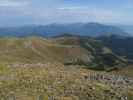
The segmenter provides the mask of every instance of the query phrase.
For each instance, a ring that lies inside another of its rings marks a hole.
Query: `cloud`
[[[0,22],[2,22],[1,25],[5,24],[5,26],[10,24],[10,25],[14,24],[19,25],[17,24],[21,24],[23,25],[24,23],[33,24],[39,24],[58,23],[64,23],[83,22],[105,22],[107,23],[118,22],[122,23],[129,22],[131,23],[133,15],[129,11],[129,9],[128,8],[125,12],[124,7],[123,7],[120,9],[114,7],[114,8],[107,7],[107,8],[103,6],[101,7],[97,7],[93,5],[84,5],[68,4],[64,4],[63,2],[59,2],[64,0],[0,0]],[[129,7],[128,5],[127,7]]]
[[[117,16],[119,15],[113,11],[109,9],[97,8],[93,7],[89,7],[83,6],[84,7],[80,6],[74,6],[72,7],[61,7],[57,8],[59,13],[60,14],[65,16],[70,17],[72,18],[73,16],[73,20],[71,21],[77,20],[75,19],[79,20],[78,19],[81,21],[105,21],[113,19]]]
[[[28,5],[28,2],[24,1],[11,0],[1,0],[0,3],[0,7],[12,7],[23,6]]]
[[[56,9],[61,10],[77,10],[84,9],[88,9],[88,7],[75,6],[71,7],[60,7]]]
[[[59,7],[57,8],[59,13],[63,16],[67,18],[64,20],[68,20],[69,22],[73,21],[71,22],[75,21],[76,23],[76,21],[81,22],[79,21],[84,22],[93,21],[97,22],[106,23],[129,23],[133,22],[131,19],[132,19],[133,15],[131,12],[132,11],[128,9],[124,9],[124,7],[120,9],[108,8],[101,7],[89,6],[67,6],[65,7]]]

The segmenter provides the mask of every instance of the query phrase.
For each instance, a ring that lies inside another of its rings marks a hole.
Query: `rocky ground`
[[[84,68],[84,66],[65,66],[59,63],[54,63],[54,61],[51,65],[51,63],[47,63],[43,64],[42,63],[32,64],[11,64],[9,65],[5,64],[1,64],[0,67],[0,100],[133,100],[133,77],[129,77],[122,75],[115,75],[111,73],[94,71],[90,70]]]

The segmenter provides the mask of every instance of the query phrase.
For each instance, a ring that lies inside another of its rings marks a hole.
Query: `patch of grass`
[[[6,74],[10,72],[10,68],[7,67],[7,64],[0,64],[0,75]]]
[[[133,90],[129,90],[131,91],[128,91],[127,95],[128,94],[127,98],[128,96],[128,100],[133,100]]]

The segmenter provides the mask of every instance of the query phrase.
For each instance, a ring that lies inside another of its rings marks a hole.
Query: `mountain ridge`
[[[36,36],[40,36],[45,37],[61,35],[61,34],[68,33],[76,35],[86,36],[97,37],[95,36],[111,35],[113,34],[120,35],[124,36],[128,34],[123,30],[120,28],[115,26],[102,24],[98,23],[73,23],[71,24],[57,24],[41,25],[36,25],[35,27],[35,25],[19,27],[12,27],[4,28],[0,28],[0,36],[3,37],[19,37]]]
[[[33,37],[28,37],[26,38],[1,38],[0,41],[0,55],[1,53],[0,61],[1,63],[5,62],[3,63],[26,63],[39,62],[43,63],[48,62],[58,62],[67,65],[83,65],[87,66],[87,68],[99,70],[105,70],[117,68],[126,64],[126,60],[120,58],[116,55],[112,53],[112,51],[108,48],[101,44],[101,42],[92,38],[88,38],[70,37],[51,38]]]

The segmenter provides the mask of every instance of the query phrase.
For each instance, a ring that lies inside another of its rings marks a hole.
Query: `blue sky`
[[[96,22],[105,23],[124,24],[132,24],[133,22],[133,0],[0,0],[0,26],[15,26],[24,25],[35,24],[39,25],[40,24],[59,23],[66,23],[85,22]]]

